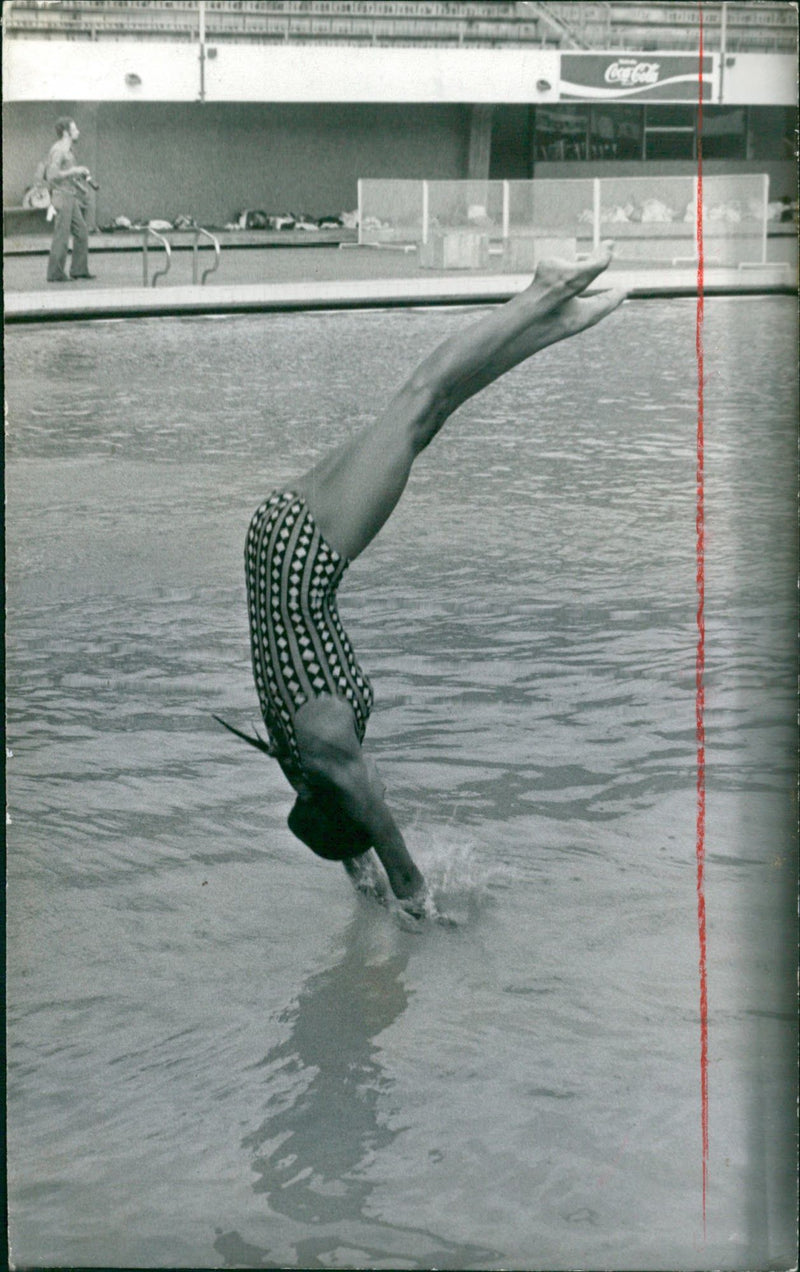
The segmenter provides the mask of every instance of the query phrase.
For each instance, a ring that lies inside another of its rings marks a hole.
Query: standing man
[[[70,275],[71,279],[96,277],[88,271],[88,231],[85,214],[88,204],[89,168],[76,163],[72,145],[80,135],[75,121],[68,117],[61,117],[56,122],[57,140],[50,151],[45,168],[45,176],[56,212],[53,237],[48,263],[47,282],[67,282],[66,262],[71,234],[73,242]]]

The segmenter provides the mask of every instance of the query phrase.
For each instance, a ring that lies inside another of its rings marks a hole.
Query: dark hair
[[[367,832],[341,808],[335,796],[323,791],[315,791],[312,799],[297,799],[288,817],[288,825],[292,833],[317,855],[327,860],[340,861],[363,855],[371,846],[371,840]]]
[[[71,116],[63,116],[56,119],[55,128],[57,136],[60,137],[65,133],[69,131],[71,124],[74,122]]]

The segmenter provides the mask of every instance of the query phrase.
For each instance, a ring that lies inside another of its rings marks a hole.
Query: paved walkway
[[[169,273],[154,286],[143,287],[142,250],[91,251],[90,266],[97,279],[48,285],[45,280],[46,260],[42,250],[4,257],[5,318],[8,322],[32,320],[152,313],[213,312],[248,310],[462,303],[503,301],[528,284],[531,275],[504,272],[500,256],[491,256],[487,271],[421,269],[417,253],[382,249],[315,245],[300,249],[288,247],[224,248],[219,268],[203,286],[192,284],[192,250],[174,249]],[[648,261],[614,262],[605,278],[639,296],[696,294],[697,268],[690,261],[676,267]],[[797,280],[790,266],[774,264],[743,269],[706,269],[704,286],[708,292],[792,291]],[[165,264],[163,252],[150,252],[149,278]],[[198,263],[201,271],[213,264],[213,251],[203,249]]]

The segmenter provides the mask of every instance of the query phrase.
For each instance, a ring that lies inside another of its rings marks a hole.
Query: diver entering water
[[[362,743],[373,700],[371,683],[359,664],[336,610],[336,589],[349,563],[365,549],[385,523],[402,495],[414,462],[460,404],[541,349],[591,327],[615,310],[625,298],[624,290],[608,290],[587,298],[580,295],[608,266],[612,255],[607,249],[585,262],[541,262],[528,289],[437,347],[406,380],[378,418],[285,489],[275,491],[256,509],[247,534],[245,558],[253,670],[268,743],[227,727],[276,759],[298,796],[287,821],[294,834],[320,857],[341,861],[358,889],[386,897],[386,879],[405,912],[415,917],[440,917],[424,880],[385,801],[385,788],[373,762],[363,754]]]

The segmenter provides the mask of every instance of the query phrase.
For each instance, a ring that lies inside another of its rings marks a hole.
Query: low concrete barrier
[[[419,244],[419,264],[421,268],[440,269],[487,269],[489,261],[489,241],[487,235],[467,231],[433,232],[428,242]]]
[[[504,244],[503,264],[507,269],[525,271],[533,270],[541,260],[551,258],[575,260],[577,256],[577,238],[569,236],[546,236],[525,234],[511,236]]]

